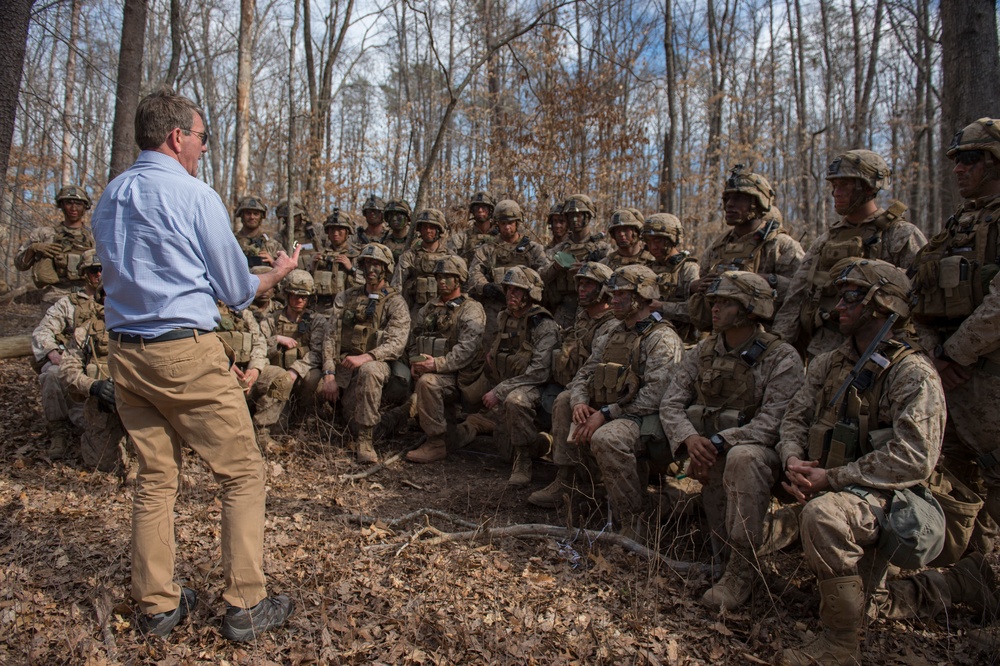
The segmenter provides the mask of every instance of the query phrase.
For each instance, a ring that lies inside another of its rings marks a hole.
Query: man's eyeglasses
[[[862,301],[867,294],[867,290],[845,290],[840,292],[840,298],[848,305],[854,305]]]
[[[985,156],[985,152],[982,150],[972,150],[970,151],[960,151],[955,156],[955,162],[967,166],[971,166],[976,164],[983,160]]]
[[[199,137],[203,146],[207,144],[209,137],[207,130],[202,132],[195,131],[191,129],[183,129],[182,127],[182,131],[195,135]]]

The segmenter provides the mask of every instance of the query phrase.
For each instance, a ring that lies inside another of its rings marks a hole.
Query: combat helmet
[[[513,221],[518,222],[523,221],[523,215],[519,205],[515,200],[506,199],[499,201],[494,210],[493,219],[496,223]]]
[[[86,209],[90,209],[92,205],[92,201],[88,193],[83,187],[76,185],[66,185],[60,188],[55,198],[56,207],[60,205],[62,201],[68,200],[83,201]]]
[[[376,210],[374,211],[384,212],[386,205],[383,199],[375,195],[370,195],[363,204],[362,209],[362,214],[363,214],[370,210]]]
[[[412,215],[412,210],[408,202],[403,199],[391,199],[386,204],[383,213],[387,216],[391,213],[400,213],[405,215],[408,221]]]
[[[871,302],[884,311],[896,313],[903,321],[909,317],[913,300],[910,280],[903,270],[888,262],[876,259],[859,259],[850,257],[837,262],[831,269],[830,275],[836,276],[835,283],[838,287],[849,285],[856,286],[867,291],[862,303],[865,307]]]
[[[776,292],[761,275],[752,272],[736,271],[726,271],[711,283],[706,293],[706,297],[710,303],[717,297],[728,298],[738,302],[748,313],[753,315],[758,319],[770,321],[775,313]]]
[[[606,287],[609,292],[624,291],[636,292],[640,297],[650,300],[654,300],[660,297],[660,291],[656,281],[657,276],[649,267],[639,264],[630,264],[616,269],[606,283]]]
[[[427,208],[420,211],[414,221],[414,225],[419,229],[420,224],[428,224],[438,229],[443,236],[447,231],[447,221],[443,212],[437,209]]]
[[[608,223],[608,232],[611,233],[615,229],[621,227],[634,228],[638,234],[642,232],[643,227],[643,223],[635,214],[632,209],[620,208],[614,211],[611,216]]]
[[[683,229],[680,220],[674,215],[667,213],[657,213],[650,216],[646,221],[643,227],[642,236],[665,237],[675,246],[679,245],[683,235]]]
[[[596,210],[590,197],[584,194],[572,194],[563,203],[562,212],[565,216],[571,213],[583,213],[592,217],[596,215]]]
[[[380,243],[371,242],[365,245],[354,262],[359,263],[365,259],[370,259],[383,263],[386,267],[387,273],[391,274],[394,267],[393,256],[391,250],[386,246]]]
[[[611,277],[613,273],[612,269],[606,265],[595,262],[585,262],[580,267],[574,276],[574,280],[587,279],[605,285]]]
[[[456,255],[448,255],[438,260],[435,264],[433,272],[435,275],[440,274],[457,276],[463,284],[468,278],[468,271],[466,263],[464,259]]]
[[[563,213],[563,202],[557,202],[550,206],[547,216],[546,220],[548,225],[551,226],[554,218],[558,217],[562,217]]]
[[[528,293],[528,297],[536,303],[542,301],[543,286],[543,282],[539,274],[533,269],[523,266],[516,266],[509,269],[504,275],[501,281],[502,287],[519,287],[525,289]]]
[[[296,269],[291,271],[283,281],[282,286],[282,290],[284,293],[302,296],[310,296],[315,294],[314,278],[306,271],[301,269]]]
[[[888,187],[891,182],[891,172],[888,165],[881,156],[870,150],[857,149],[848,151],[836,157],[829,165],[826,177],[828,181],[845,178],[853,178],[862,180],[869,188],[877,192]]]
[[[332,228],[343,228],[347,229],[349,233],[353,231],[355,226],[353,216],[347,211],[337,208],[335,208],[324,222],[324,230]]]
[[[84,251],[77,267],[78,276],[82,279],[88,269],[96,267],[97,268],[101,268],[102,264],[100,259],[94,249],[89,249]]]
[[[241,213],[246,210],[252,210],[261,212],[262,216],[266,218],[267,212],[267,207],[260,198],[252,196],[248,196],[240,199],[236,207],[235,216],[240,217]]]
[[[1000,120],[983,117],[968,125],[954,135],[946,154],[949,158],[954,159],[957,154],[964,151],[982,150],[990,153],[996,162],[1000,164]]]
[[[774,200],[775,193],[767,179],[760,175],[752,172],[742,164],[737,164],[731,171],[726,181],[723,196],[730,193],[741,193],[748,194],[756,200],[760,212],[769,211]]]
[[[303,221],[309,221],[309,216],[298,197],[291,197],[292,218],[301,214]],[[282,201],[277,205],[275,212],[276,218],[282,218],[287,220],[289,216],[289,206],[287,201]]]
[[[471,198],[469,204],[469,211],[471,212],[473,206],[481,204],[487,206],[492,211],[496,208],[497,200],[493,195],[486,191],[477,191]]]

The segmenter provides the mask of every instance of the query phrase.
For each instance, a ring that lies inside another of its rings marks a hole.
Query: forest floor
[[[569,515],[528,506],[526,496],[554,478],[554,467],[539,463],[531,489],[508,488],[509,466],[491,453],[487,438],[437,464],[418,466],[398,461],[363,479],[345,479],[343,475],[362,472],[331,427],[313,418],[278,440],[280,446],[267,453],[268,487],[265,563],[270,592],[290,594],[297,607],[286,628],[274,631],[249,644],[231,644],[218,634],[225,605],[221,598],[219,486],[195,455],[187,455],[177,508],[177,579],[199,592],[199,607],[165,639],[144,640],[135,630],[129,593],[131,485],[115,476],[83,469],[78,460],[49,462],[35,374],[26,359],[0,360],[0,549],[0,663],[7,664],[507,664],[775,664],[782,647],[798,645],[819,631],[816,585],[794,549],[763,561],[768,585],[740,612],[718,614],[705,609],[697,601],[710,582],[704,565],[678,573],[661,560],[637,554],[592,533],[563,538],[542,535],[543,528],[524,528],[516,538],[489,530],[520,525],[568,525]],[[964,634],[976,625],[966,608],[940,623],[875,620],[867,626],[863,648],[865,664],[983,664],[988,658],[972,649]],[[672,520],[656,548],[666,558],[709,565],[709,550],[698,514]],[[29,333],[43,312],[38,306],[14,305],[2,308],[0,336]],[[417,432],[380,444],[384,456],[412,446]],[[600,531],[602,514],[596,509],[584,523]],[[473,530],[478,536],[449,535]]]

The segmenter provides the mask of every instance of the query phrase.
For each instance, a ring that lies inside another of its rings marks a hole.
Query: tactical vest
[[[565,252],[573,256],[576,263],[584,263],[590,261],[599,261],[604,258],[600,243],[603,237],[601,234],[594,234],[582,242],[578,243],[571,240],[563,242],[562,247],[557,249],[557,253]],[[556,303],[564,296],[576,296],[575,272],[569,269],[555,271],[555,278],[551,284],[546,286],[546,293],[554,292]]]
[[[109,336],[103,316],[93,318],[86,324],[87,334],[83,347],[83,363],[85,374],[89,377],[96,380],[106,380],[111,378],[108,366]]]
[[[76,329],[87,325],[90,320],[97,318],[103,319],[104,310],[103,305],[84,293],[79,291],[67,295],[74,308],[73,318],[69,326],[54,337],[61,346],[66,344]]]
[[[386,244],[385,239],[391,234],[391,230],[385,228],[380,236],[376,238],[370,237],[367,232],[366,227],[358,226],[356,229],[356,236],[358,243],[358,245],[362,247],[370,243],[377,243]]]
[[[379,346],[384,338],[385,312],[387,303],[390,297],[398,293],[393,287],[386,287],[373,294],[369,294],[363,286],[353,291],[349,290],[341,319],[341,347],[340,352],[341,360],[347,356],[363,354]]]
[[[497,240],[494,244],[492,280],[495,284],[500,284],[507,271],[517,266],[531,267],[529,252],[531,241],[527,236],[523,236],[517,244],[513,246],[501,240]]]
[[[858,226],[847,224],[830,231],[828,238],[817,252],[807,279],[809,284],[809,297],[800,313],[800,322],[804,331],[811,334],[826,324],[839,332],[830,316],[839,300],[838,292],[834,282],[836,276],[830,275],[830,270],[837,262],[850,257],[862,259],[879,258],[882,252],[884,234],[901,221],[901,217],[907,208],[902,202],[893,201],[889,208],[874,218]]]
[[[438,294],[434,270],[438,261],[450,255],[448,251],[444,250],[444,244],[439,242],[440,249],[436,251],[428,251],[421,248],[413,249],[413,261],[410,274],[404,285],[406,299],[409,304],[423,305],[436,299]]]
[[[81,280],[78,276],[78,267],[83,254],[86,250],[94,248],[94,239],[91,231],[87,228],[71,229],[64,226],[59,226],[51,242],[58,245],[60,249],[54,258],[37,256],[31,267],[33,280],[36,287],[41,288],[51,285],[57,285],[68,286],[73,283],[79,284]]]
[[[273,319],[274,325],[274,334],[292,338],[298,343],[294,348],[286,349],[279,344],[269,360],[270,363],[285,369],[289,369],[298,360],[307,356],[310,350],[312,320],[314,313],[310,310],[305,310],[301,316],[298,322],[292,322],[281,312],[275,315]]]
[[[649,266],[655,262],[655,257],[646,250],[644,248],[638,255],[627,257],[623,256],[616,250],[607,256],[607,264],[612,270],[616,270],[621,267],[636,264]]]
[[[578,313],[577,323],[565,333],[561,347],[553,351],[552,368],[553,382],[567,387],[576,374],[586,361],[593,348],[593,340],[597,330],[614,314],[608,309],[599,314],[596,318],[588,317],[582,326],[580,322],[580,317]]]
[[[762,256],[765,245],[779,236],[787,233],[782,227],[780,221],[772,218],[767,220],[754,232],[739,238],[731,238],[732,232],[724,234],[714,243],[709,252],[715,259],[708,274],[716,276],[726,271],[735,270],[755,273],[760,272]]]
[[[477,232],[474,224],[467,232],[464,239],[463,244],[459,253],[466,261],[470,266],[476,252],[480,247],[497,239],[497,233],[492,230],[486,233],[481,233]]]
[[[336,261],[336,256],[346,256],[353,261],[359,253],[350,242],[345,242],[340,248],[325,250],[315,261],[313,275],[316,295],[328,299],[352,286],[351,275],[341,264]]]
[[[447,356],[458,342],[459,322],[463,311],[472,300],[463,295],[449,301],[442,306],[436,306],[421,322],[414,338],[417,354],[433,358]],[[482,372],[484,351],[480,348],[479,352],[470,365],[458,371],[460,384],[469,379],[475,379]]]
[[[495,384],[501,381],[521,375],[526,369],[533,353],[533,345],[530,336],[531,331],[544,319],[551,319],[551,314],[539,305],[533,304],[525,315],[519,318],[511,316],[505,308],[498,316],[498,332],[492,343],[490,355],[493,361],[493,368],[489,372],[491,381]]]
[[[808,434],[808,455],[810,460],[818,460],[824,468],[838,467],[855,460],[861,456],[884,445],[893,435],[892,424],[886,415],[879,414],[879,404],[887,372],[897,362],[918,350],[906,343],[890,339],[881,344],[878,351],[863,367],[857,378],[847,390],[839,402],[831,407],[830,403],[856,364],[839,350],[827,376],[826,381],[817,396],[813,422]]]
[[[1000,196],[977,207],[967,204],[948,220],[945,230],[931,238],[914,261],[910,273],[914,275],[913,288],[919,300],[913,314],[918,321],[947,329],[954,329],[981,304],[989,289],[989,284],[1000,269],[997,254],[997,222],[1000,217]]]
[[[405,234],[402,238],[396,239],[389,231],[381,242],[392,251],[394,263],[398,263],[400,257],[407,248],[407,237]]]
[[[218,308],[221,319],[215,330],[219,338],[223,343],[228,353],[232,354],[231,359],[233,364],[240,365],[246,364],[250,361],[253,341],[251,332],[241,315],[227,306],[217,303]]]
[[[687,417],[702,436],[709,437],[723,430],[744,425],[754,417],[760,405],[756,396],[756,385],[752,369],[781,343],[780,337],[760,330],[743,347],[742,352],[720,355],[716,351],[719,334],[712,334],[700,348],[698,380],[695,386],[696,394],[695,400],[687,409]]]
[[[240,247],[247,259],[249,268],[263,265],[263,261],[259,255],[263,250],[268,237],[262,233],[255,237],[250,237],[240,234],[236,235],[237,240]]]
[[[662,326],[671,326],[657,313],[653,313],[650,317],[629,328],[620,327],[610,334],[601,361],[597,366],[588,386],[592,407],[598,408],[602,406],[613,404],[625,405],[633,399],[641,387],[645,369],[641,351],[642,341],[652,332]]]
[[[660,291],[661,300],[666,301],[676,300],[675,295],[679,286],[680,269],[686,263],[695,261],[688,251],[682,251],[669,257],[663,262],[658,261],[648,265],[657,275],[657,281]]]

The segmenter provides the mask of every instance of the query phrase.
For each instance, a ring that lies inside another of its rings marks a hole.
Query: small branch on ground
[[[409,447],[399,452],[387,459],[374,465],[363,472],[352,474],[342,474],[339,478],[344,481],[360,480],[371,476],[379,472],[391,464],[401,459],[406,453],[420,447],[426,439],[426,435],[422,435]]]

